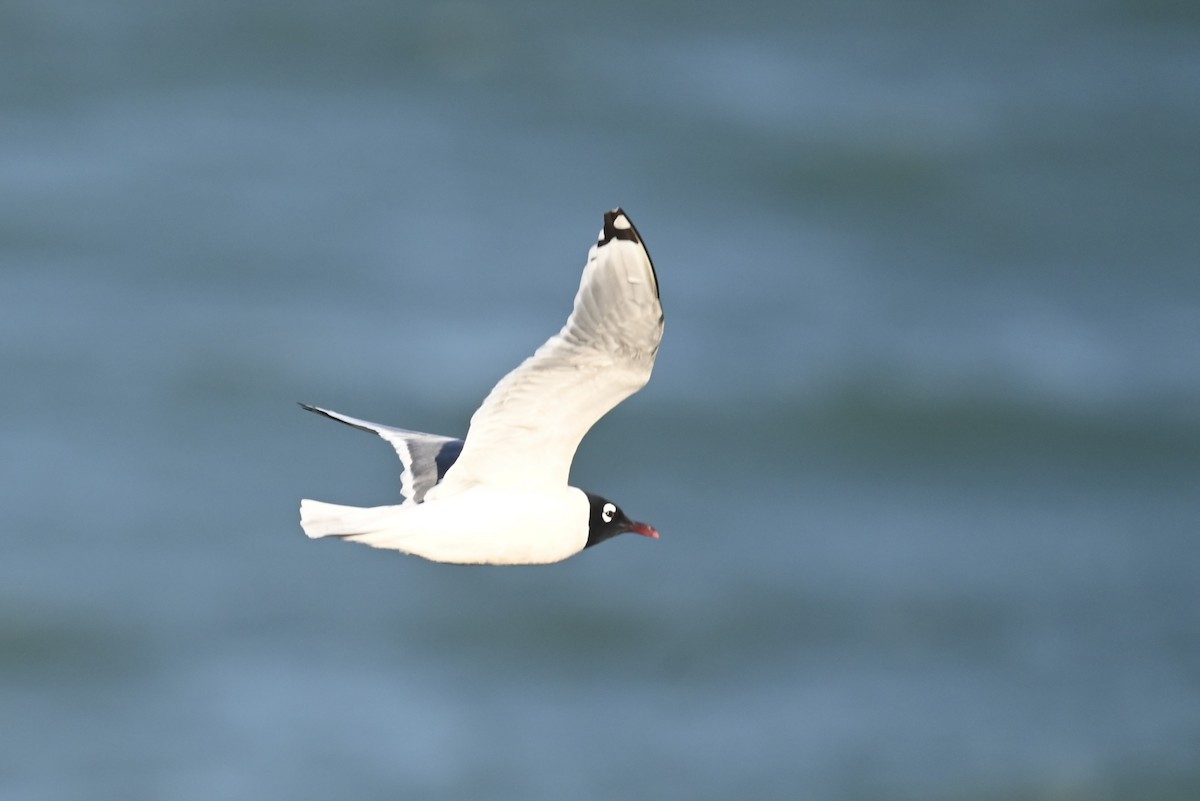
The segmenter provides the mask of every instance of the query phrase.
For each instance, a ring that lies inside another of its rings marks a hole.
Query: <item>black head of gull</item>
[[[631,532],[653,538],[659,538],[659,532],[648,524],[631,520],[617,505],[603,497],[585,491],[590,505],[590,512],[588,536],[585,548],[592,546],[623,533]]]

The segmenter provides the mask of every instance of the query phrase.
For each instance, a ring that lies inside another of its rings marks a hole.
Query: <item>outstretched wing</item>
[[[321,408],[301,403],[304,409],[378,435],[394,447],[402,463],[401,492],[406,497],[406,503],[422,503],[427,492],[441,480],[458,457],[463,446],[463,440],[448,437],[406,430],[362,420]]]
[[[622,209],[606,212],[598,242],[590,250],[572,312],[565,326],[495,386],[473,417],[461,454],[432,495],[443,497],[479,484],[536,490],[563,487],[568,481],[571,462],[582,437],[604,414],[645,385],[650,377],[665,324],[656,275],[650,258],[635,227]]]

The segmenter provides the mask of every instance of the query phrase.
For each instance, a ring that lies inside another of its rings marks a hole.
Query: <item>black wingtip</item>
[[[629,241],[640,245],[645,251],[650,264],[656,296],[660,295],[656,270],[653,261],[645,244],[629,216],[619,206],[604,214],[604,226],[599,236],[597,246],[603,246],[614,240],[620,240]]]
[[[297,402],[301,407],[306,410],[335,421],[366,432],[379,435],[379,431],[373,428],[355,423],[342,418],[331,412],[302,402]]]
[[[625,240],[644,245],[636,228],[628,216],[620,207],[604,213],[604,226],[598,240],[598,245],[603,245],[615,239]]]

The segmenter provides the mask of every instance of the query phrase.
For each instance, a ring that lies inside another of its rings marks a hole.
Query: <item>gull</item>
[[[418,432],[365,421],[305,403],[304,409],[378,435],[393,446],[402,462],[401,504],[362,508],[305,499],[300,504],[301,526],[309,538],[333,537],[399,551],[437,562],[464,564],[542,564],[558,562],[626,531],[658,539],[657,529],[630,518],[608,498],[568,485],[571,464],[581,439],[602,416],[648,383],[665,326],[657,278],[650,256],[629,216],[619,208],[607,212],[597,241],[589,251],[572,311],[564,327],[498,382],[472,416],[465,439]]]

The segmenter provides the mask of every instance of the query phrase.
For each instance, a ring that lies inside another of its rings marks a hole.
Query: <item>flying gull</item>
[[[648,383],[664,329],[657,279],[649,254],[628,215],[619,208],[606,213],[597,243],[590,249],[572,311],[564,327],[496,385],[472,417],[465,440],[390,427],[301,403],[306,409],[382,437],[394,447],[402,463],[402,504],[363,508],[303,499],[300,506],[302,528],[311,539],[329,536],[403,552],[439,562],[470,564],[540,564],[557,562],[624,532],[658,538],[654,527],[632,520],[609,499],[568,485],[570,466],[581,439],[602,416]]]

